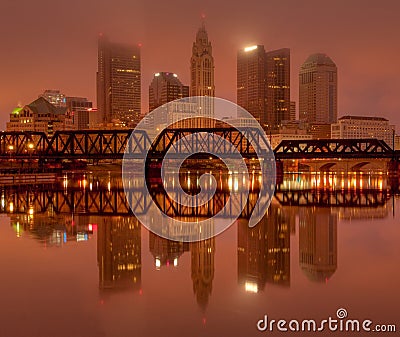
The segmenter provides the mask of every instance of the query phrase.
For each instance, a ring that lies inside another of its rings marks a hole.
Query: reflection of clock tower
[[[206,308],[212,291],[212,284],[214,277],[214,266],[215,244],[215,238],[210,236],[212,236],[214,224],[212,220],[207,220],[205,225],[200,226],[198,240],[202,237],[212,237],[211,238],[195,242],[192,243],[190,248],[191,252],[191,275],[193,283],[193,290],[196,295],[197,303],[204,312]]]
[[[190,95],[193,96],[201,96],[215,97],[214,72],[214,60],[212,54],[212,48],[211,43],[208,38],[208,34],[205,28],[204,21],[196,34],[196,40],[193,44],[192,50],[191,65],[190,74],[191,72]],[[212,119],[214,115],[214,105],[213,101],[206,97],[201,100],[201,115]],[[204,119],[201,124],[202,127],[213,127],[214,125],[213,121]]]
[[[202,310],[205,311],[207,304],[212,291],[212,284],[214,276],[214,265],[215,243],[215,238],[208,239],[198,242],[192,244],[191,251],[191,263],[193,287],[194,293],[195,291],[197,301]]]

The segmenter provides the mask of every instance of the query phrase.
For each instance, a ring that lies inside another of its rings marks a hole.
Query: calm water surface
[[[226,231],[215,238],[191,244],[169,241],[150,233],[131,215],[127,214],[118,180],[88,177],[67,177],[58,185],[37,187],[18,191],[4,187],[1,193],[0,238],[1,298],[0,311],[0,337],[36,336],[74,337],[83,336],[177,336],[238,336],[286,335],[290,333],[258,332],[255,323],[266,315],[271,319],[310,319],[321,320],[330,316],[336,318],[337,308],[345,308],[352,319],[370,319],[376,324],[396,324],[400,330],[400,270],[400,198],[382,190],[358,192],[350,189],[336,194],[325,191],[320,193],[278,192],[273,200],[266,216],[255,228],[248,228],[246,219],[240,219]],[[313,179],[307,179],[302,183],[296,178],[290,182],[292,187],[313,183]],[[316,333],[316,335],[349,335],[342,333]],[[295,335],[308,336],[313,334],[299,332]],[[341,181],[333,181],[340,189]],[[399,332],[382,334],[395,336]],[[365,336],[370,334],[360,333],[354,335]],[[380,181],[371,183],[380,186]]]

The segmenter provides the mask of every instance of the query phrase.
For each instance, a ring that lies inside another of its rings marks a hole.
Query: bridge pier
[[[389,180],[388,182],[390,186],[391,191],[395,193],[399,191],[400,189],[400,162],[396,160],[391,160],[388,164],[388,176]]]
[[[282,161],[280,160],[276,160],[276,183],[277,187],[281,184],[283,183],[284,169],[284,165]]]
[[[400,175],[400,162],[396,160],[390,160],[392,161],[388,162],[388,171],[389,177],[396,177]]]

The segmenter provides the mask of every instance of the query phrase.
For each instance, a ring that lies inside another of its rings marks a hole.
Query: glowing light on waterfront
[[[248,282],[248,280],[245,284],[245,291],[248,292],[254,293],[258,293],[258,285],[254,282]]]
[[[64,189],[67,189],[68,187],[68,179],[66,175],[63,177],[63,185]]]
[[[17,238],[21,237],[20,229],[20,225],[19,222],[17,222],[16,227],[16,234]]]
[[[239,185],[238,176],[235,176],[234,179],[234,184],[233,188],[234,186],[234,190],[236,193],[239,189]]]

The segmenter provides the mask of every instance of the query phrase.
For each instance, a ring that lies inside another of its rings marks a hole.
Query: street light
[[[12,153],[14,150],[14,146],[13,144],[9,144],[8,146],[8,150],[10,155],[10,166],[12,169]]]
[[[31,167],[32,156],[32,153],[34,149],[34,143],[32,142],[28,142],[26,145],[29,155],[28,169],[29,168]]]

